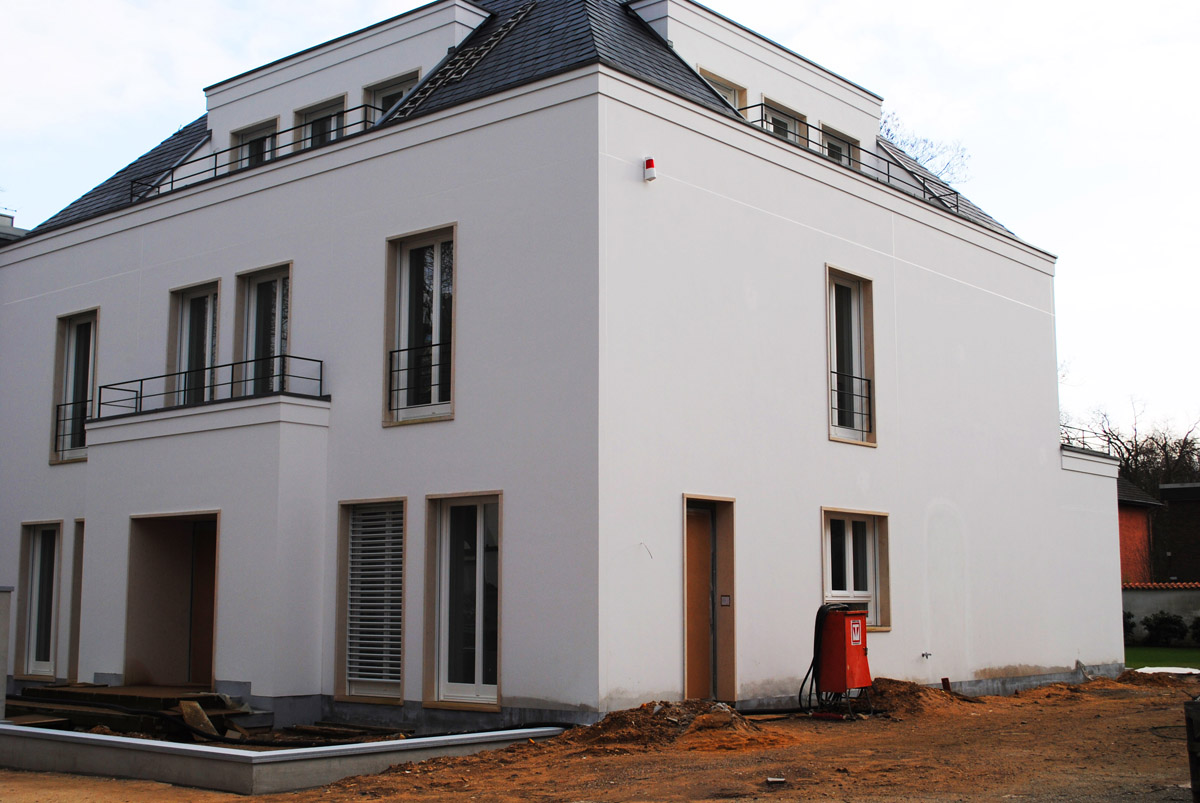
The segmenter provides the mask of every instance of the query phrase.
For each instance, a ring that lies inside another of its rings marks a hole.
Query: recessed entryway
[[[735,663],[734,524],[732,500],[684,496],[684,578],[685,650],[684,689],[685,697],[711,699],[734,702],[736,698]]]
[[[132,685],[193,685],[212,688],[213,676],[217,551],[217,516],[214,512],[170,516],[131,519],[124,683]]]

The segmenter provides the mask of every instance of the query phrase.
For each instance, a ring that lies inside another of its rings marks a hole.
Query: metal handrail
[[[286,354],[262,358],[254,358],[202,368],[169,373],[100,386],[96,414],[96,419],[188,407],[247,398],[285,394],[324,399],[323,361]]]
[[[871,379],[847,373],[831,370],[831,423],[835,428],[856,432],[864,436],[873,431],[871,388]]]
[[[86,449],[86,420],[91,417],[92,398],[84,400],[57,404],[55,408],[55,424],[54,447],[55,454],[58,459],[65,459],[68,452]]]
[[[739,109],[748,124],[764,129],[769,133],[796,146],[819,154],[850,169],[866,174],[886,184],[903,186],[918,193],[924,200],[936,202],[956,212],[960,211],[960,194],[954,189],[937,187],[920,175],[914,174],[902,165],[896,165],[888,159],[874,157],[869,161],[853,156],[856,148],[860,154],[865,153],[861,147],[834,135],[829,135],[849,146],[843,159],[831,154],[828,146],[819,140],[810,139],[809,133],[814,128],[804,120],[766,103],[759,103]],[[772,113],[776,116],[790,120],[796,124],[796,130],[778,130],[770,118]]]
[[[311,133],[306,134],[303,130],[313,125],[311,121],[286,129],[265,134],[262,138],[268,141],[263,159],[252,161],[240,152],[248,143],[243,143],[205,155],[187,159],[165,172],[161,171],[133,178],[130,182],[130,201],[134,202],[174,190],[177,184],[184,186],[274,162],[286,157],[320,148],[366,132],[376,123],[385,110],[368,103],[328,115],[338,119],[338,133],[322,142],[315,142]],[[281,135],[294,135],[285,140],[281,142]],[[354,117],[359,118],[348,123]]]
[[[1112,456],[1112,448],[1109,439],[1100,433],[1076,427],[1060,424],[1060,443],[1065,446],[1101,453]]]
[[[410,408],[444,403],[450,401],[451,342],[447,342],[390,351],[388,355],[388,408],[390,412]]]

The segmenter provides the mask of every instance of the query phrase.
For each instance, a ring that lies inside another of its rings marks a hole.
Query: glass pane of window
[[[866,592],[870,590],[869,577],[870,561],[868,555],[868,538],[866,521],[852,521],[853,559],[852,563],[853,569],[853,590]]]
[[[433,361],[433,304],[434,292],[435,248],[431,245],[410,249],[409,256],[408,308],[408,369],[407,373],[408,405],[429,404],[432,399]]]
[[[43,530],[39,535],[36,547],[36,563],[33,580],[36,586],[34,641],[34,660],[40,662],[47,662],[51,660],[52,627],[56,534],[55,530]]]
[[[498,555],[499,551],[498,532],[498,503],[485,503],[483,507],[484,523],[484,558],[483,573],[484,593],[482,603],[484,607],[482,653],[483,657],[482,672],[482,683],[490,685],[497,685],[498,665]]]
[[[70,414],[71,426],[69,442],[72,449],[85,447],[85,423],[87,415],[91,381],[92,329],[91,321],[80,321],[74,326],[73,363],[69,368],[70,374]]]
[[[436,357],[438,368],[437,380],[439,401],[446,402],[450,400],[452,310],[453,272],[453,241],[445,241],[440,245],[440,299],[438,343],[438,353]]]
[[[855,364],[853,298],[853,290],[848,286],[840,283],[834,285],[834,317],[835,381],[836,425],[843,427],[851,427],[855,426],[854,415],[854,390]]]
[[[830,519],[830,539],[831,591],[848,591],[847,576],[847,553],[846,544],[845,521],[840,519]]]
[[[257,283],[254,316],[254,370],[255,378],[254,393],[266,393],[271,391],[273,386],[273,358],[275,354],[276,316],[276,302],[277,280],[268,280]]]
[[[477,507],[473,505],[451,506],[448,539],[447,582],[447,655],[446,680],[452,683],[475,683],[477,593],[476,584],[478,535],[477,530]]]
[[[207,366],[208,350],[207,344],[208,308],[209,299],[207,295],[192,297],[187,303],[187,313],[186,342],[184,352],[184,404],[197,404],[203,401],[204,381],[204,370]]]

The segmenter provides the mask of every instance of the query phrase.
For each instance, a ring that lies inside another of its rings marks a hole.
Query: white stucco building
[[[969,689],[1047,680],[1084,666],[1114,671],[1122,662],[1115,463],[1059,447],[1052,256],[1011,233],[877,136],[881,98],[689,0],[442,0],[207,88],[207,114],[22,239],[0,248],[0,585],[15,586],[10,676],[20,683],[66,678],[113,683],[197,684],[246,697],[284,721],[331,716],[417,721],[580,719],[650,700],[708,695],[750,706],[793,702],[810,657],[813,613],[826,600],[868,608],[873,673],[928,683],[947,677]]]

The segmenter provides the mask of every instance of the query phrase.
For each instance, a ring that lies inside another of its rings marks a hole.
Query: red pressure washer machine
[[[818,609],[815,625],[813,659],[801,685],[799,701],[801,708],[830,710],[844,702],[848,714],[853,715],[852,700],[865,696],[872,714],[874,710],[870,699],[871,677],[867,657],[867,611],[853,610],[842,604],[825,604]],[[804,687],[811,677],[812,681],[808,688],[808,705],[805,704]]]

